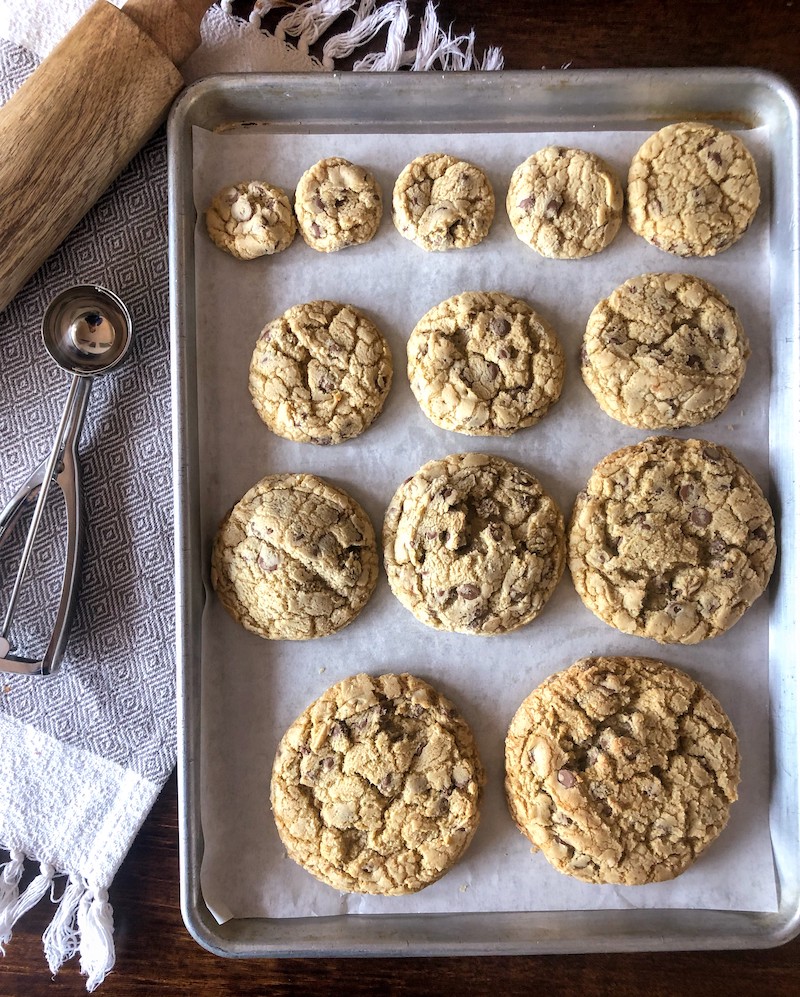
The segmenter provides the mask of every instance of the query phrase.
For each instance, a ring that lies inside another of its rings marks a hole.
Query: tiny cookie
[[[390,587],[400,602],[425,624],[435,629],[481,635],[507,633],[535,619],[551,596],[563,572],[565,560],[564,522],[557,506],[532,475],[504,458],[465,452],[429,462],[399,487],[389,505],[383,528],[384,561]]]
[[[472,247],[481,242],[488,233],[494,216],[495,200],[491,185],[486,175],[479,167],[442,153],[432,153],[416,158],[403,169],[394,186],[392,206],[394,224],[402,236],[429,252]]]
[[[630,657],[586,658],[547,678],[521,705],[510,725],[505,745],[506,793],[511,814],[521,831],[557,870],[589,883],[640,885],[672,879],[687,869],[727,825],[730,806],[737,798],[740,764],[737,736],[719,702],[688,674],[653,659]]]
[[[576,498],[569,529],[568,561],[575,587],[586,606],[605,622],[624,632],[666,643],[693,644],[719,635],[731,627],[763,592],[769,580],[776,557],[775,527],[771,509],[757,482],[727,448],[704,440],[655,437],[613,452],[596,465],[586,487]]]
[[[245,494],[221,523],[213,546],[210,579],[224,607],[245,628],[266,638],[300,640],[330,635],[348,625],[360,612],[377,584],[378,557],[374,531],[367,515],[353,498],[327,482],[311,474],[277,474],[263,478]]]
[[[425,682],[409,674],[374,676],[360,674],[333,685],[290,726],[279,744],[272,772],[271,803],[278,832],[289,856],[318,879],[340,891],[387,895],[411,894],[438,880],[459,860],[470,842],[479,822],[479,803],[485,776],[469,727],[451,703]]]
[[[691,275],[671,273],[649,273],[629,279],[595,307],[588,320],[581,353],[581,376],[605,412],[622,423],[644,429],[674,428],[698,425],[719,415],[739,388],[751,350],[734,308],[712,284]]]
[[[564,354],[553,329],[526,303],[501,292],[467,292],[453,296],[427,312],[414,328],[407,345],[408,375],[412,390],[426,416],[438,427],[470,435],[507,436],[540,420],[561,394],[564,375]]]
[[[249,260],[283,251],[292,243],[296,232],[296,222],[288,199],[281,189],[260,181],[250,181],[223,188],[213,199],[205,215],[207,230],[214,243],[238,259]]]
[[[302,237],[311,248],[323,252],[334,252],[349,246],[363,244],[372,239],[378,229],[382,212],[382,203],[380,190],[373,176],[364,168],[339,157],[331,157],[319,161],[305,172],[298,183],[295,195],[295,210]]]
[[[508,216],[518,238],[543,256],[556,259],[576,259],[595,254],[610,245],[622,223],[623,193],[620,182],[610,167],[597,155],[583,150],[549,146],[532,155],[515,169],[510,180],[506,203]]]
[[[358,435],[371,425],[381,411],[392,382],[392,359],[387,341],[371,321],[352,306],[330,301],[313,301],[291,307],[261,331],[252,356],[249,373],[249,387],[253,403],[262,420],[274,433],[289,440],[327,445],[340,443]]]
[[[646,140],[633,158],[628,175],[627,210],[630,228],[658,248],[682,257],[712,256],[730,247],[743,235],[753,219],[760,200],[760,189],[755,163],[749,151],[737,136],[705,123],[683,122],[664,127]]]

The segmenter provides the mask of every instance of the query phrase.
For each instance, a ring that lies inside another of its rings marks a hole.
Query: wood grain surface
[[[535,993],[658,997],[675,994],[732,995],[800,995],[800,938],[772,950],[688,953],[522,956],[513,958],[256,960],[226,960],[207,953],[188,934],[180,917],[176,779],[173,775],[150,814],[112,886],[110,898],[115,910],[117,967],[97,992],[108,997],[156,994],[219,997],[223,995],[304,995],[425,994],[502,995]],[[502,46],[507,69],[698,66],[751,66],[776,71],[800,89],[800,2],[632,0],[605,3],[600,0],[470,0],[439,0],[439,17],[460,31],[475,27],[478,52],[490,45]],[[43,903],[20,922],[0,966],[0,997],[56,997],[86,993],[75,959],[52,980],[42,956],[41,935],[53,911],[50,903]],[[422,0],[411,0],[409,6],[417,17],[425,6]]]

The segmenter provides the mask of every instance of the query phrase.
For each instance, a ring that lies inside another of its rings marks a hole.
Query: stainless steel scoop
[[[57,670],[65,647],[77,596],[83,540],[83,525],[80,469],[77,457],[77,448],[94,377],[115,367],[126,355],[132,339],[132,322],[128,310],[115,294],[97,285],[80,285],[65,290],[50,303],[43,318],[42,333],[45,348],[58,365],[74,375],[57,433],[50,453],[17,491],[0,515],[0,545],[8,537],[24,512],[35,503],[19,566],[0,629],[0,671],[47,675]],[[14,654],[9,635],[17,602],[29,564],[50,488],[54,480],[60,487],[65,499],[67,527],[67,545],[61,593],[50,640],[41,659]]]

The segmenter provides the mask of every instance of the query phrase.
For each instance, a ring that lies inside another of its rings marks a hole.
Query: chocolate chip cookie
[[[377,231],[382,216],[382,202],[380,189],[373,175],[364,168],[340,157],[330,157],[319,161],[305,172],[298,183],[295,194],[295,211],[302,237],[310,247],[321,252],[334,252],[350,246],[364,244],[371,240]]]
[[[435,629],[480,635],[505,634],[533,620],[542,610],[562,576],[565,560],[565,541],[562,515],[555,503],[543,490],[534,476],[504,458],[476,453],[463,453],[428,462],[398,488],[385,515],[383,532],[384,562],[391,589],[400,602],[422,622]]]
[[[518,238],[543,256],[554,259],[571,260],[596,254],[609,245],[617,234],[622,220],[623,194],[621,184],[610,166],[595,154],[584,150],[549,146],[535,153],[518,166],[511,176],[506,202],[508,216]]]
[[[720,415],[740,386],[751,351],[738,316],[723,294],[708,282],[692,275],[671,273],[648,273],[628,280],[594,308],[587,323],[581,355],[581,374],[604,412],[623,423],[643,429],[674,428],[698,425]]]
[[[413,894],[442,877],[462,856],[478,827],[480,798],[485,776],[469,727],[452,704],[424,681],[409,674],[373,676],[360,674],[332,686],[291,725],[279,744],[272,772],[271,803],[278,831],[289,856],[318,879],[340,891],[387,895]]]
[[[288,199],[284,191],[263,181],[248,181],[226,187],[219,191],[208,208],[205,216],[207,231],[215,245],[241,260],[249,260],[284,251],[292,242],[296,232],[295,217]]]
[[[740,239],[753,220],[760,200],[760,187],[755,163],[751,154],[738,136],[706,123],[682,122],[666,126],[647,139],[633,158],[628,175],[627,214],[630,228],[658,248],[681,257],[712,256],[727,249]]]
[[[775,527],[771,509],[756,481],[728,448],[703,440],[654,437],[611,453],[596,466],[585,488],[576,499],[569,528],[568,561],[575,587],[586,606],[600,618],[621,631],[665,643],[693,644],[719,635],[733,626],[766,588],[776,557]]]
[[[311,474],[277,474],[263,478],[247,492],[220,524],[213,547],[210,579],[225,609],[245,628],[265,638],[300,640],[331,635],[349,624],[363,608],[377,584],[378,556],[373,528],[365,512],[353,498],[326,481]]]
[[[392,206],[394,224],[401,235],[428,252],[469,248],[481,242],[488,234],[495,212],[494,193],[486,174],[477,166],[443,153],[432,153],[418,157],[405,167],[394,184]]]
[[[561,394],[564,375],[564,354],[555,332],[526,302],[501,292],[467,292],[451,297],[426,313],[414,328],[407,345],[408,375],[413,392],[426,416],[438,427],[470,435],[508,436],[539,421]]]
[[[589,883],[640,885],[672,879],[687,869],[727,825],[730,806],[737,798],[740,764],[737,736],[719,701],[686,673],[656,660],[630,657],[585,658],[544,681],[521,705],[510,725],[505,748],[507,798],[512,817],[522,831],[557,870]]]
[[[352,305],[320,300],[294,306],[266,325],[260,334],[252,356],[249,372],[249,388],[254,406],[262,420],[274,433],[289,440],[324,445],[337,444],[357,436],[370,426],[381,412],[392,383],[392,357],[386,339],[372,322]]]

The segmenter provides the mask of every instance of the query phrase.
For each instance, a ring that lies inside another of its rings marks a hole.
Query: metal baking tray
[[[245,75],[211,77],[188,88],[174,106],[169,122],[169,209],[178,683],[179,687],[179,786],[182,910],[187,927],[200,944],[217,954],[241,957],[463,955],[770,947],[781,944],[800,932],[800,862],[797,595],[799,537],[797,501],[800,417],[800,160],[797,98],[783,80],[767,73],[745,69],[692,69],[485,73]],[[234,919],[219,925],[203,900],[200,875],[204,844],[201,810],[201,621],[205,597],[199,523],[198,438],[195,415],[198,403],[195,327],[194,225],[192,129],[195,124],[210,130],[254,124],[279,131],[362,132],[460,131],[464,132],[655,129],[678,119],[709,120],[723,126],[766,127],[771,151],[770,245],[772,274],[770,327],[772,354],[785,359],[771,366],[769,408],[770,497],[778,519],[781,552],[770,589],[769,658],[771,757],[770,827],[778,892],[777,912],[668,909],[311,917],[298,919]]]

